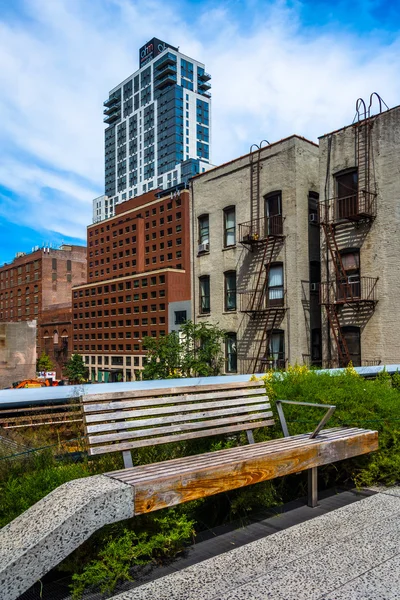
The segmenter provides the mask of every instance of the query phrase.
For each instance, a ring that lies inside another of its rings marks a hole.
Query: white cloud
[[[392,107],[399,101],[400,83],[398,62],[399,40],[381,46],[378,39],[332,31],[302,28],[297,12],[281,3],[272,4],[248,2],[246,28],[227,5],[194,4],[199,15],[185,17],[184,5],[152,0],[105,0],[94,3],[76,0],[26,0],[24,18],[0,22],[0,183],[19,196],[18,203],[2,198],[1,213],[14,221],[34,226],[35,222],[43,224],[42,214],[46,212],[45,227],[67,235],[85,238],[85,225],[91,222],[91,199],[103,190],[103,148],[102,103],[110,89],[136,70],[138,48],[154,35],[180,47],[181,51],[203,61],[213,78],[213,162],[217,164],[247,152],[251,144],[266,138],[271,142],[294,133],[315,139],[320,135],[349,123],[353,117],[355,99],[377,90]]]

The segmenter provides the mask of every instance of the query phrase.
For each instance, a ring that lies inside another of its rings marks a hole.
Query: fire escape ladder
[[[250,180],[250,198],[251,202],[250,207],[250,219],[252,225],[258,222],[259,216],[259,207],[260,185],[260,150],[250,154],[250,167],[251,171]]]
[[[270,314],[268,311],[266,320],[264,326],[262,335],[256,356],[253,363],[252,362],[250,373],[263,372],[265,369],[265,364],[259,359],[262,355],[263,350],[265,347],[265,355],[269,354],[268,353],[269,347],[269,341],[271,334],[275,328],[278,324],[279,320],[282,316],[284,310],[283,308],[280,310],[276,310],[272,311],[272,323],[270,320]],[[259,364],[259,368],[257,371],[256,369]]]
[[[342,365],[345,364],[347,365],[351,360],[346,340],[341,330],[340,324],[337,313],[336,306],[333,304],[327,304],[326,306],[327,314],[329,322],[335,341],[338,350],[339,360]]]
[[[256,283],[252,296],[250,304],[250,311],[259,310],[262,305],[262,297],[265,283],[262,279],[263,272],[269,246],[269,239],[267,238],[264,244],[264,248],[262,254],[262,258],[259,265]]]
[[[271,266],[273,260],[274,252],[276,244],[276,238],[274,237],[271,239],[267,239],[265,250],[262,263],[260,266],[258,277],[258,281],[262,283],[260,293],[258,299],[257,310],[262,310],[264,306],[263,306],[268,300],[265,295],[267,291],[268,287],[269,274]],[[264,272],[264,279],[262,282],[262,274]]]
[[[347,298],[353,301],[354,300],[352,286],[347,284],[347,275],[343,263],[340,251],[336,240],[335,227],[330,223],[323,223],[323,227],[327,244],[331,258],[331,260],[335,270],[335,275],[337,290],[342,298]]]

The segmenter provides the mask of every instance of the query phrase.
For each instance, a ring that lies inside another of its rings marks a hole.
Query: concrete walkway
[[[349,505],[263,538],[115,596],[113,600],[324,600],[392,600],[400,598],[400,487],[386,490]]]

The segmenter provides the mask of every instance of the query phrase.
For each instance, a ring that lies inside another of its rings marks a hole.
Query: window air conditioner
[[[198,253],[208,252],[209,250],[209,244],[208,242],[204,242],[206,243],[199,244],[198,249]]]
[[[318,292],[319,290],[319,283],[310,283],[310,291],[313,292]]]
[[[311,213],[309,216],[309,222],[311,223],[318,224],[318,214],[314,213]]]

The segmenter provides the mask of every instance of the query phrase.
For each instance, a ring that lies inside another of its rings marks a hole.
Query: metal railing
[[[265,312],[273,310],[284,310],[285,306],[286,291],[283,287],[267,288],[256,290],[247,290],[244,292],[239,292],[239,296],[240,300],[239,305],[239,310],[242,312]]]
[[[364,189],[354,194],[344,197],[337,197],[329,199],[328,202],[319,202],[319,222],[327,224],[332,223],[336,223],[344,221],[357,221],[365,219],[371,220],[376,217],[376,193],[369,192]]]
[[[284,353],[275,353],[274,356],[261,357],[253,356],[245,358],[240,359],[240,366],[242,370],[248,373],[262,373],[271,370],[282,370],[286,369],[288,363],[288,359],[284,357]]]
[[[242,244],[257,244],[270,237],[279,236],[283,236],[283,218],[281,214],[269,217],[264,217],[239,224],[239,239]]]
[[[375,303],[378,301],[377,284],[379,278],[367,277],[360,277],[350,276],[347,281],[342,281],[336,280],[329,282],[320,282],[320,305],[339,304],[345,304],[353,302],[368,302]]]

